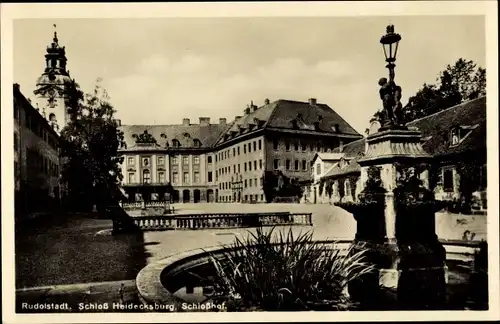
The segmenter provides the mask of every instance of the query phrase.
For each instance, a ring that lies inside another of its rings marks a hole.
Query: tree
[[[67,102],[70,107],[69,112],[69,121],[66,127],[61,131],[62,150],[61,154],[64,161],[62,172],[63,182],[67,183],[69,193],[73,203],[80,202],[81,207],[88,207],[95,203],[99,208],[117,198],[119,185],[123,177],[119,165],[124,161],[118,150],[125,146],[123,134],[119,129],[114,116],[115,110],[109,102],[109,98],[106,92],[101,86],[98,78],[94,91],[83,98],[82,93],[77,84],[73,82],[67,89]]]
[[[486,69],[477,66],[473,61],[461,58],[452,65],[448,65],[444,70],[439,73],[436,84],[430,84],[424,83],[421,89],[418,90],[416,94],[410,97],[403,109],[403,118],[406,123],[438,112],[461,103],[465,101],[475,99],[486,94]],[[380,117],[383,112],[380,110],[374,114],[374,118],[380,119]]]

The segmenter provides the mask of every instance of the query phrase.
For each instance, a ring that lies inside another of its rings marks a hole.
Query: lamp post
[[[395,74],[394,70],[396,65],[395,64],[399,43],[401,39],[400,35],[394,32],[394,25],[389,25],[386,29],[386,34],[381,37],[380,42],[382,44],[387,64],[386,66],[389,70],[389,82],[394,81]]]
[[[389,70],[389,81],[386,77],[379,80],[380,91],[379,89],[380,97],[383,102],[384,113],[381,122],[382,125],[381,130],[392,129],[398,127],[404,127],[401,114],[402,110],[402,106],[400,102],[402,92],[401,87],[397,86],[394,81],[395,77],[395,64],[399,43],[402,36],[394,32],[394,25],[389,25],[386,29],[386,34],[381,37],[380,42],[382,44],[387,65],[386,66]]]

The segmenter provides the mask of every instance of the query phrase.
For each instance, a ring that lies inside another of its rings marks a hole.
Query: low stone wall
[[[441,240],[456,240],[479,241],[487,239],[487,215],[473,215],[457,214],[442,212],[438,212],[435,217],[436,233]]]

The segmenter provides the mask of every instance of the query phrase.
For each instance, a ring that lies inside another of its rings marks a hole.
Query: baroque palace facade
[[[175,202],[266,202],[262,188],[262,176],[265,171],[281,170],[287,177],[300,181],[308,180],[311,175],[311,162],[316,152],[331,152],[362,137],[329,106],[318,102],[314,99],[304,102],[285,100],[270,101],[266,99],[262,106],[258,107],[252,103],[244,110],[242,116],[237,116],[230,123],[222,117],[217,124],[212,124],[209,117],[200,117],[198,124],[192,124],[189,119],[184,119],[182,124],[174,125],[121,125],[127,148],[122,150],[124,161],[122,165],[123,181],[123,188],[130,201],[147,200],[162,200],[166,198],[166,193],[172,189],[173,194],[170,198]]]

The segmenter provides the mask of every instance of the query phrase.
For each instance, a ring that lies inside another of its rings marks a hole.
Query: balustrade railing
[[[133,217],[132,220],[137,227],[142,230],[180,230],[184,229],[188,230],[226,228],[237,228],[267,226],[292,225],[299,225],[312,226],[312,213],[293,213],[281,212],[279,213],[256,213],[252,214],[248,213],[225,213],[203,214],[164,215]]]

